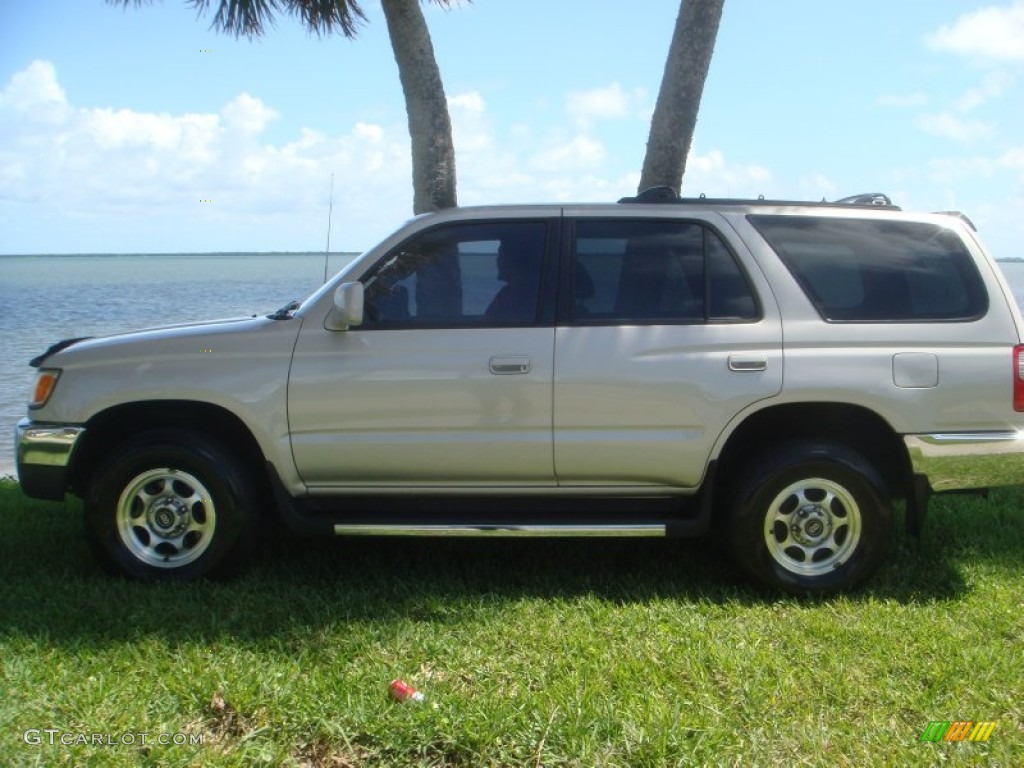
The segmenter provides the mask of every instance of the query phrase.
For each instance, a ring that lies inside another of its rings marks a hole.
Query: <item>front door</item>
[[[549,317],[551,280],[544,279],[550,240],[554,242],[556,224],[544,221],[500,220],[490,223],[448,223],[419,233],[386,254],[362,276],[366,298],[365,323],[342,332],[326,330],[318,318],[306,317],[297,343],[289,385],[289,417],[294,457],[301,476],[310,488],[478,487],[553,486],[552,395],[554,330]]]

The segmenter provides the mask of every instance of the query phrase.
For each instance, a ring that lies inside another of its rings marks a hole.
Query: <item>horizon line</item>
[[[364,251],[355,250],[344,250],[340,251],[205,251],[201,252],[181,251],[169,251],[151,252],[135,251],[113,252],[72,252],[54,253],[48,252],[26,253],[0,253],[0,258],[9,257],[75,257],[98,256],[214,256],[237,255],[357,255]]]

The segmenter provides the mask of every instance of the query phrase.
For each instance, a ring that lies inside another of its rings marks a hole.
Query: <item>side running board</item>
[[[506,537],[662,537],[666,535],[666,524],[649,524],[622,525],[612,524],[546,524],[512,525],[474,524],[434,525],[404,524],[338,524],[333,527],[336,535],[455,537],[478,537],[483,536]]]

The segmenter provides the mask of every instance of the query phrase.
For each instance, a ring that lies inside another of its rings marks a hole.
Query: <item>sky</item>
[[[363,0],[367,19],[356,40],[312,35],[287,16],[259,40],[236,39],[210,30],[212,14],[199,15],[182,0],[125,8],[94,0],[1,0],[0,5],[0,254],[324,251],[330,214],[332,251],[364,251],[412,215],[409,138],[401,89],[379,2]],[[996,258],[1024,257],[1024,0],[904,0],[879,4],[815,0],[727,0],[682,188],[683,194],[821,200],[880,190],[908,210],[961,210],[970,216]],[[517,202],[611,201],[636,192],[647,133],[680,0],[462,0],[449,8],[424,5],[453,120],[460,205]]]

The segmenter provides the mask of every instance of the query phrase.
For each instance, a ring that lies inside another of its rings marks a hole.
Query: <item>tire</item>
[[[729,541],[734,558],[757,581],[766,587],[803,595],[828,595],[854,588],[874,574],[885,560],[892,535],[892,508],[885,486],[874,466],[843,444],[819,441],[796,441],[779,447],[750,464],[731,505]]]
[[[102,464],[88,490],[84,506],[85,530],[90,545],[105,569],[139,580],[184,582],[233,572],[251,551],[257,536],[258,502],[253,483],[241,462],[217,441],[201,433],[177,428],[144,432],[122,445]]]

